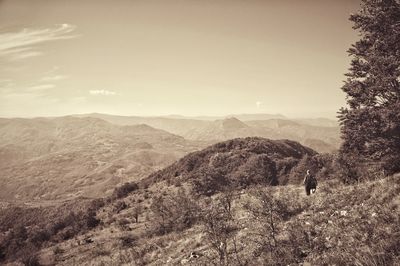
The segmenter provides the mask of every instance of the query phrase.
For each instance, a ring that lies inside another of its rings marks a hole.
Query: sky
[[[360,0],[158,0],[0,0],[0,117],[59,116],[63,115],[94,112],[111,114],[152,116],[176,114],[190,116],[256,113],[282,114],[291,117],[325,117],[334,118],[339,108],[345,105],[345,94],[340,90],[350,61],[346,51],[358,37],[347,17],[359,8]]]

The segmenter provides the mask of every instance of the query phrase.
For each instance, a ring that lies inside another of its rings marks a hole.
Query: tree
[[[152,202],[150,209],[154,216],[153,222],[154,226],[154,233],[161,235],[167,234],[172,231],[178,232],[188,228],[195,224],[198,218],[199,213],[198,205],[193,199],[188,192],[181,188],[176,193],[172,193],[168,195],[155,197]]]
[[[136,223],[140,222],[139,221],[139,216],[142,214],[143,210],[142,205],[138,204],[133,208],[133,216],[135,220]]]
[[[400,55],[400,0],[362,0],[361,9],[349,18],[354,24],[353,28],[359,31],[361,38],[347,51],[352,58],[350,70],[346,75],[347,79],[342,89],[345,92],[348,106],[339,111],[339,116],[343,141],[340,154],[348,160],[360,162],[381,162],[381,168],[388,174],[400,171]]]
[[[213,251],[218,254],[219,265],[229,265],[231,264],[230,260],[231,258],[229,250],[229,246],[231,243],[234,244],[236,250],[235,236],[237,232],[237,228],[233,217],[231,207],[232,197],[224,195],[218,202],[210,204],[209,208],[206,209],[202,217],[203,231],[210,246]],[[237,257],[236,257],[239,262],[237,252],[236,253]]]

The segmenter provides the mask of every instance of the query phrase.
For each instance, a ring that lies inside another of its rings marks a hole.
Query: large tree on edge
[[[361,9],[355,14],[350,16],[350,20],[354,23],[353,29],[360,31],[360,39],[347,52],[352,56],[351,67],[346,75],[347,79],[342,89],[346,93],[347,107],[339,110],[339,117],[343,142],[340,153],[343,157],[356,162],[379,162],[387,174],[400,171],[400,48],[400,0],[362,0]]]

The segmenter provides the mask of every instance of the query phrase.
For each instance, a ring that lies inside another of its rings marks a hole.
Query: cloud
[[[21,60],[26,58],[39,56],[44,53],[35,49],[37,45],[46,42],[58,40],[69,39],[77,37],[77,35],[70,34],[76,29],[76,26],[68,24],[62,24],[52,28],[44,28],[36,29],[26,28],[18,32],[0,33],[0,56],[7,59],[11,61]]]
[[[90,90],[89,93],[93,95],[106,95],[104,96],[116,95],[116,92],[107,90]]]
[[[38,85],[30,87],[25,90],[29,91],[42,91],[50,89],[55,88],[55,85],[53,84],[41,84],[43,85]]]
[[[14,81],[11,79],[0,79],[0,88],[10,87],[14,85],[15,85]]]
[[[255,103],[258,109],[261,107],[262,103],[263,102],[258,101]]]
[[[56,81],[66,79],[69,77],[65,75],[55,75],[53,76],[48,76],[41,78],[41,81]]]

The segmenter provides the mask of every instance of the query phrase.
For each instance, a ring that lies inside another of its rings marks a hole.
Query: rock
[[[93,243],[94,241],[90,238],[85,238],[84,241],[86,244]]]
[[[334,246],[332,244],[328,242],[329,243],[326,243],[324,244],[326,248],[331,248]]]
[[[300,252],[300,256],[304,258],[307,257],[309,252],[305,250],[301,250]]]
[[[340,215],[343,216],[347,216],[347,211],[345,210],[341,211],[340,210]]]
[[[191,252],[190,257],[190,259],[194,258],[195,259],[199,257],[199,254],[196,252]]]

